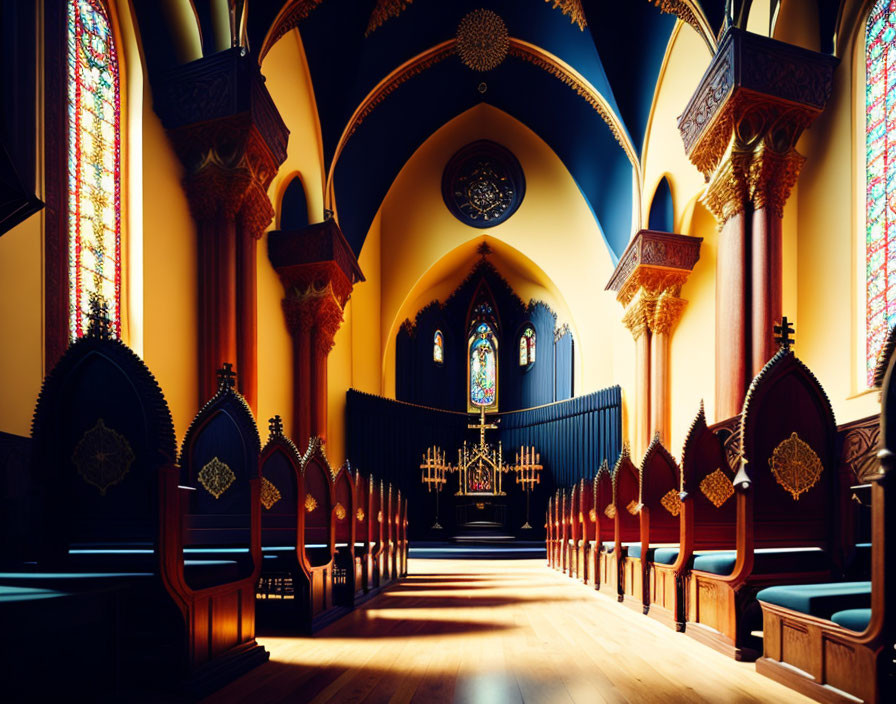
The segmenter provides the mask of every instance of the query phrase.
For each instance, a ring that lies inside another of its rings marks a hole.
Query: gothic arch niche
[[[281,198],[279,213],[279,230],[300,230],[310,224],[308,202],[303,180],[301,174],[297,173],[290,178]]]
[[[665,174],[658,183],[654,192],[650,207],[648,223],[648,229],[657,231],[668,232],[675,232],[674,207],[671,189],[668,178]]]

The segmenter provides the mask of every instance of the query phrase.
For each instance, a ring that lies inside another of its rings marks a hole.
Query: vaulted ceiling
[[[730,23],[744,24],[751,0],[482,0],[260,0],[249,3],[232,0],[192,0],[205,56],[215,44],[214,28],[223,8],[243,19],[233,37],[261,61],[272,45],[290,30],[298,27],[305,50],[321,126],[329,202],[336,208],[343,231],[357,254],[375,215],[393,180],[414,151],[433,133],[457,115],[483,102],[505,111],[537,133],[563,160],[590,206],[614,257],[620,256],[630,238],[641,151],[659,73],[676,18],[686,22],[702,35],[711,53],[729,5]],[[142,31],[159,35],[146,52],[151,76],[171,66],[171,39],[159,30],[170,20],[153,0],[136,0]],[[487,70],[475,70],[460,50],[503,31],[481,17],[472,34],[458,30],[467,14],[483,8],[496,14],[506,29],[506,51],[484,51],[497,64]]]

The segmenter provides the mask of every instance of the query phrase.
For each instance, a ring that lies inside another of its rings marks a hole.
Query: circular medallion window
[[[506,220],[517,210],[525,195],[525,178],[519,162],[511,152],[499,144],[486,140],[482,140],[470,144],[460,150],[450,159],[443,172],[442,185],[443,198],[450,212],[462,222],[475,228],[490,228]]]

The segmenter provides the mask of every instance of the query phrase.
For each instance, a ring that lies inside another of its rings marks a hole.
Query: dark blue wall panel
[[[426,448],[435,444],[445,451],[451,464],[457,464],[456,452],[465,439],[475,441],[475,431],[466,429],[473,417],[468,414],[423,407],[350,390],[347,395],[347,454],[353,469],[390,481],[409,497],[412,535],[420,537],[432,523],[435,499],[421,483],[420,461]],[[541,483],[532,496],[531,513],[533,526],[540,526],[548,498],[558,486],[567,487],[581,479],[593,477],[604,459],[613,464],[621,451],[621,389],[617,386],[576,398],[522,411],[494,414],[499,419],[499,430],[489,432],[488,442],[503,444],[505,462],[512,463],[520,445],[534,446],[540,454],[544,470]],[[524,493],[516,486],[514,474],[507,474],[503,479],[513,519],[521,523],[525,504]],[[458,490],[458,475],[450,474],[442,498],[442,524],[450,528],[453,494]]]

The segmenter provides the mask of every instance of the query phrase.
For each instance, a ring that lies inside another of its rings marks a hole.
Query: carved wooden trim
[[[877,453],[880,448],[880,415],[875,415],[840,426],[838,430],[842,444],[840,456],[841,463],[849,468],[854,475],[857,483],[866,483],[870,477],[878,472],[878,466]]]

